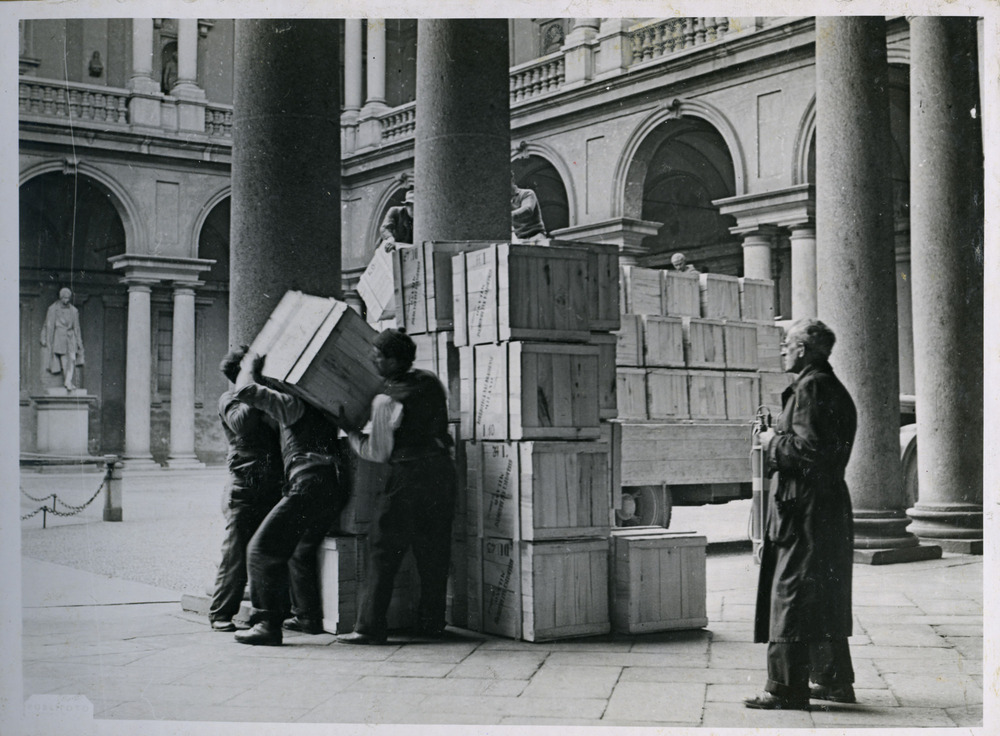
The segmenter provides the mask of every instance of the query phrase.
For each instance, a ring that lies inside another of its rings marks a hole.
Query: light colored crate
[[[689,368],[706,369],[725,369],[725,350],[724,321],[700,318],[683,318],[684,362]]]
[[[497,439],[593,439],[598,437],[600,416],[598,396],[598,350],[597,346],[548,343],[510,342],[497,345],[476,345],[474,365],[475,385],[475,440]]]
[[[647,367],[685,367],[684,348],[684,331],[682,318],[653,315],[642,315],[642,333],[643,365]]]
[[[585,249],[588,254],[588,311],[590,327],[592,332],[617,330],[622,310],[620,305],[619,262],[619,249],[616,244],[592,243],[556,240],[551,240],[548,247],[568,247]]]
[[[482,514],[479,536],[502,537],[534,541],[586,537],[605,537],[610,527],[611,487],[609,445],[599,442],[486,442],[476,443],[480,453]]]
[[[495,538],[485,538],[480,540],[481,548],[481,590],[482,632],[520,639],[522,634],[521,591],[521,577],[519,543],[511,539]]]
[[[393,269],[393,258],[390,252],[386,252],[384,248],[379,246],[375,250],[369,263],[359,279],[356,288],[358,294],[364,302],[366,309],[366,318],[369,324],[376,324],[386,320],[394,318],[395,288]]]
[[[615,522],[615,510],[621,508],[622,502],[622,489],[620,469],[620,451],[614,447],[615,433],[613,426],[614,422],[602,422],[600,441],[604,443],[609,447],[610,457],[611,507],[609,511],[609,525],[613,526]]]
[[[742,277],[739,281],[740,303],[740,313],[742,321],[753,322],[773,323],[774,317],[775,285],[772,280],[755,279]]]
[[[727,418],[733,421],[739,421],[749,425],[755,416],[760,402],[761,379],[759,374],[755,372],[745,372],[725,371],[725,397]]]
[[[463,534],[452,538],[446,594],[446,620],[450,625],[462,628],[468,628],[468,568],[467,537]]]
[[[471,346],[463,346],[458,348],[459,362],[459,430],[461,438],[470,440],[475,438],[475,403],[476,399],[475,382],[475,348]]]
[[[484,632],[484,617],[485,609],[483,585],[484,551],[483,541],[477,537],[469,537],[467,545],[467,560],[466,565],[467,621],[469,630]]]
[[[647,394],[646,385],[646,368],[618,368],[616,374],[617,387],[616,394],[618,412],[618,417],[622,419],[643,420],[648,418],[646,403]]]
[[[474,345],[516,340],[544,340],[586,343],[589,337],[588,251],[581,248],[549,248],[527,245],[497,244],[469,252],[452,260],[454,312],[466,314],[467,342]]]
[[[701,316],[705,318],[740,320],[740,300],[739,281],[738,277],[720,274],[702,273],[700,277],[700,300]]]
[[[723,327],[725,354],[725,368],[731,370],[757,370],[759,361],[757,339],[758,335],[757,324],[730,320],[725,320]]]
[[[710,371],[688,370],[688,391],[690,415],[693,420],[723,420],[727,419],[724,376],[722,372]]]
[[[760,404],[769,408],[775,418],[782,410],[782,403],[781,399],[783,391],[794,381],[794,375],[783,371],[760,371]]]
[[[615,334],[600,332],[592,332],[589,344],[598,347],[598,397],[600,417],[602,420],[617,417],[617,380],[616,375],[617,363],[616,359],[618,338]]]
[[[660,270],[630,265],[620,266],[620,283],[624,298],[625,309],[623,313],[638,314],[649,314],[658,315],[662,313]]]
[[[435,332],[411,336],[416,346],[416,356],[412,367],[430,371],[439,377],[446,390],[448,401],[448,413],[449,421],[459,421],[461,416],[461,395],[460,372],[458,348],[454,345],[452,332]]]
[[[648,419],[653,420],[682,420],[690,417],[690,410],[688,394],[688,371],[681,369],[672,369],[653,368],[647,369],[646,382],[646,403]]]
[[[749,483],[751,478],[749,461],[750,445],[750,429],[744,424],[694,423],[631,423],[620,421],[611,422],[613,463],[620,474],[622,486],[658,485],[665,482],[678,485],[709,483]]]
[[[371,361],[372,343],[376,333],[358,314],[345,303],[332,298],[310,296],[297,291],[288,291],[282,298],[253,342],[251,350],[266,357],[262,373],[265,377],[283,384],[289,390],[315,406],[337,416],[343,411],[350,426],[361,427],[368,419],[371,400],[380,391],[383,381]]]
[[[462,440],[466,463],[465,487],[466,505],[465,531],[468,536],[479,536],[484,503],[482,481],[482,452],[480,443]]]
[[[611,535],[611,573],[610,590],[612,627],[618,633],[637,634],[659,631],[703,628],[709,623],[706,614],[706,537],[687,532],[649,531],[637,534],[626,530],[612,530]]]
[[[781,327],[772,324],[757,324],[757,342],[758,366],[760,371],[783,371],[781,352],[781,344],[784,333]]]
[[[615,332],[616,338],[616,365],[626,367],[638,367],[643,366],[642,315],[636,314],[622,314],[620,320],[620,328]]]
[[[701,295],[699,273],[665,270],[661,272],[662,306],[662,315],[678,317],[701,317],[700,296]]]

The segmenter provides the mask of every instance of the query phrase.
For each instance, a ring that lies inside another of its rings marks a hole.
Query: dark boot
[[[264,621],[260,621],[247,630],[235,634],[235,640],[240,643],[252,645],[262,645],[277,646],[282,644],[282,632],[280,627],[272,623]]]

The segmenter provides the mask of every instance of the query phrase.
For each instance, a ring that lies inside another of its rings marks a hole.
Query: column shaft
[[[385,104],[386,34],[385,20],[368,18],[367,26],[367,103],[378,103]]]
[[[977,31],[974,17],[915,17],[911,22],[911,251],[914,309],[914,338],[917,414],[919,501],[909,513],[914,520],[911,531],[954,551],[982,553],[983,393],[983,278],[983,158],[977,58]]]
[[[128,288],[128,301],[125,394],[125,458],[131,467],[137,460],[140,465],[151,464],[150,441],[151,338],[150,305],[151,286],[147,283],[129,283]]]
[[[792,255],[792,314],[794,320],[817,316],[816,249],[816,232],[814,227],[798,227],[792,229],[790,238]]]
[[[363,78],[362,49],[362,19],[345,19],[345,46],[344,50],[345,68],[344,82],[345,86],[344,95],[345,100],[344,107],[345,111],[358,111],[362,104],[362,84]]]
[[[341,295],[341,248],[339,67],[330,61],[338,57],[338,25],[339,20],[236,20],[234,72],[234,106],[245,113],[237,116],[233,127],[231,253],[229,325],[231,344],[250,343],[286,290],[294,288],[319,296]]]
[[[744,276],[748,278],[768,280],[772,279],[772,251],[773,235],[769,233],[752,233],[745,235],[743,243]]]
[[[197,20],[193,18],[180,18],[178,22],[178,39],[177,44],[178,52],[177,85],[186,84],[197,85],[197,56],[198,34]]]
[[[172,357],[170,423],[170,443],[168,467],[180,467],[201,466],[195,455],[195,418],[194,414],[195,392],[195,290],[187,286],[177,286],[174,291],[173,309]]]
[[[432,240],[510,239],[510,146],[508,21],[501,19],[457,20],[419,19],[418,28],[415,152],[415,243]]]
[[[151,18],[132,18],[132,77],[152,78],[153,58],[153,22]]]

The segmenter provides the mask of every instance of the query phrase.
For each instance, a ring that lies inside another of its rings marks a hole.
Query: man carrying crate
[[[251,629],[235,634],[237,642],[253,645],[280,645],[282,641],[282,622],[287,611],[290,593],[292,618],[284,621],[284,628],[311,634],[322,633],[322,606],[319,586],[317,551],[324,537],[339,517],[348,500],[349,488],[338,426],[322,411],[295,396],[265,385],[261,374],[264,358],[248,352],[238,377],[235,395],[238,400],[267,414],[278,424],[285,479],[283,497],[266,517],[251,540],[248,550],[248,565],[251,599]]]
[[[421,583],[417,633],[437,638],[443,634],[445,625],[446,590],[451,540],[451,528],[456,490],[456,469],[452,458],[445,388],[433,373],[411,367],[417,350],[412,339],[400,330],[385,330],[375,339],[373,360],[380,375],[386,379],[382,390],[372,402],[370,435],[352,431],[348,434],[351,447],[362,459],[389,464],[388,483],[376,499],[367,582],[354,631],[337,637],[339,641],[354,644],[383,644],[387,637],[387,613],[391,600],[395,577],[406,551],[412,547]]]

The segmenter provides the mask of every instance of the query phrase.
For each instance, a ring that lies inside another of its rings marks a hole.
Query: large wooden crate
[[[486,442],[477,443],[475,450],[481,453],[478,483],[482,505],[479,535],[536,541],[571,538],[606,536],[610,526],[611,496],[610,447],[602,442]]]
[[[458,348],[459,362],[459,409],[460,417],[459,428],[460,436],[464,439],[475,439],[475,404],[476,400],[475,379],[475,346],[463,346]]]
[[[395,287],[392,255],[380,246],[375,249],[371,260],[359,279],[356,289],[366,308],[366,318],[369,324],[374,324],[394,318],[395,292]]]
[[[622,314],[620,320],[620,325],[616,333],[616,365],[626,367],[638,367],[643,365],[642,315],[634,314]]]
[[[650,367],[684,367],[685,363],[684,352],[684,331],[682,318],[653,315],[642,315],[642,331],[643,365]]]
[[[620,474],[620,485],[627,486],[658,485],[664,483],[681,485],[695,483],[749,483],[751,479],[749,462],[750,442],[749,428],[745,424],[673,423],[634,423],[617,420],[611,423],[613,465]]]
[[[749,425],[753,419],[760,404],[761,379],[759,374],[755,372],[747,372],[725,371],[725,398],[727,418],[733,421],[740,421]]]
[[[775,418],[782,411],[781,397],[783,392],[794,381],[794,375],[781,371],[760,371],[760,404],[769,408]]]
[[[529,641],[542,641],[602,634],[611,631],[608,604],[608,539],[600,539],[533,542],[488,538],[483,540],[482,596],[484,632]]]
[[[744,277],[739,279],[740,306],[741,320],[748,322],[759,322],[773,324],[774,316],[775,286],[772,280],[753,279]]]
[[[697,420],[727,420],[724,373],[716,371],[688,370],[688,391],[690,418]]]
[[[699,273],[665,270],[661,272],[662,306],[662,314],[667,316],[684,317],[701,317],[700,296],[700,282]]]
[[[662,303],[660,270],[630,265],[620,266],[620,284],[622,292],[624,306],[623,313],[638,314],[662,314]]]
[[[724,321],[699,318],[683,318],[683,332],[685,364],[690,368],[707,369],[725,369],[725,350]]]
[[[618,368],[616,374],[616,389],[617,411],[618,417],[623,419],[642,420],[648,418],[646,403],[647,398],[646,379],[646,368]]]
[[[725,368],[731,370],[758,370],[757,325],[750,323],[730,320],[726,320],[723,325],[725,356]]]
[[[288,390],[317,407],[337,417],[343,409],[349,426],[360,427],[368,420],[371,400],[381,388],[383,381],[371,361],[372,341],[377,334],[352,308],[336,299],[307,295],[297,291],[288,291],[282,298],[253,342],[251,350],[266,357],[262,373],[265,377],[283,384]]]
[[[459,421],[461,416],[461,393],[459,356],[458,349],[453,342],[452,332],[436,332],[411,336],[416,346],[416,355],[413,366],[417,368],[427,370],[437,375],[446,389],[448,400],[448,413],[449,421]]]
[[[624,530],[612,530],[611,535],[611,570],[610,591],[612,627],[618,633],[636,634],[670,630],[702,628],[708,624],[706,613],[706,537],[689,532],[669,532],[665,530],[646,530],[639,534]]]
[[[497,439],[593,439],[599,436],[600,413],[598,399],[598,350],[597,346],[568,344],[512,342],[496,345],[476,345],[474,357],[475,440]]]
[[[772,324],[757,324],[757,338],[758,368],[762,371],[783,371],[781,352],[781,344],[784,333],[781,327]]]
[[[586,342],[590,336],[589,310],[588,251],[582,248],[549,248],[527,245],[496,244],[454,257],[452,261],[453,278],[454,314],[465,315],[465,331],[460,321],[455,330],[456,344],[483,344],[514,340],[541,340]]]
[[[738,277],[720,274],[702,273],[700,277],[700,298],[701,316],[705,318],[740,320],[740,290]]]
[[[593,332],[588,343],[598,348],[598,399],[600,416],[602,420],[617,417],[617,391],[616,387],[617,353],[618,335],[602,332]]]
[[[690,417],[690,407],[688,393],[688,372],[685,370],[652,368],[647,370],[646,381],[646,389],[647,393],[646,402],[647,415],[650,420],[662,421],[667,420],[682,420]]]
[[[552,240],[549,247],[568,247],[585,249],[588,254],[588,301],[590,329],[595,332],[617,330],[622,312],[620,308],[619,259],[619,247],[615,244]]]

